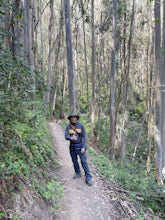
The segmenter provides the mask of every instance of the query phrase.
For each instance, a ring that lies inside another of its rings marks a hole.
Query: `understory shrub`
[[[142,204],[151,209],[158,215],[161,217],[165,217],[164,215],[165,205],[165,186],[163,185],[157,185],[152,171],[149,175],[145,170],[145,165],[143,164],[139,165],[139,163],[130,161],[128,160],[123,164],[119,161],[110,161],[110,159],[102,154],[103,153],[98,153],[95,151],[89,149],[89,151],[92,156],[92,160],[97,167],[100,174],[107,177],[110,181],[114,181],[118,183],[122,188],[124,188],[127,193],[129,192],[131,196],[135,197],[136,200],[136,195],[137,195],[142,198],[141,199]]]
[[[5,204],[9,188],[14,190],[14,187],[7,187],[9,182],[14,185],[14,181],[20,178],[26,179],[31,181],[31,184],[34,180],[32,176],[44,178],[44,173],[51,167],[56,165],[54,148],[51,139],[50,133],[47,124],[47,120],[46,118],[47,114],[42,100],[44,88],[39,73],[33,71],[20,60],[15,57],[6,49],[4,49],[0,56],[0,70],[1,74],[0,89],[0,115],[1,119],[0,124],[0,206],[2,210],[1,217],[5,211]],[[32,83],[32,76],[36,75],[35,88],[35,92]],[[51,178],[50,174],[47,176],[45,184],[49,186],[49,183]],[[52,190],[47,187],[48,192]]]

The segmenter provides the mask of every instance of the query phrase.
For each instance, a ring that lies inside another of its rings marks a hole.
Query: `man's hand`
[[[75,134],[71,136],[70,140],[77,140],[77,136]]]
[[[81,153],[84,153],[85,152],[85,148],[82,148],[81,151]]]

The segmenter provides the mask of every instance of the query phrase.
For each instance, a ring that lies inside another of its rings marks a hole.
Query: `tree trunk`
[[[65,69],[64,66],[63,64],[62,68],[61,72],[62,70],[62,95],[61,106],[60,117],[59,115],[60,119],[64,119],[64,103],[65,99],[64,101],[65,96],[66,84],[66,75],[64,69]]]
[[[86,80],[86,93],[87,101],[88,111],[89,109],[90,104],[89,101],[89,84],[88,69],[87,55],[86,42],[86,35],[85,28],[84,13],[83,4],[83,0],[80,0],[82,13],[83,30],[83,40],[84,50],[84,54],[85,64],[84,62],[85,66]]]
[[[77,19],[75,21],[74,28],[74,32],[73,30],[74,36],[74,44],[73,42],[74,48],[74,73],[75,83],[76,81],[75,86],[75,105],[76,105],[75,107],[78,112],[79,112],[80,108],[80,104],[78,96],[79,96],[78,91],[79,82],[78,65],[78,45],[79,39],[78,41],[79,29],[79,20]],[[79,15],[78,4],[76,4],[75,9],[75,13],[77,18],[81,15]]]
[[[69,98],[69,108],[70,112],[74,112],[76,111],[75,104],[75,88],[74,84],[75,84],[74,80],[73,63],[72,46],[72,39],[71,28],[70,11],[70,0],[64,0],[64,5],[65,19],[66,37],[67,56],[67,58],[68,74]]]
[[[91,109],[91,116],[92,130],[92,134],[94,133],[95,121],[95,35],[94,18],[94,0],[91,0],[91,19],[92,35],[92,43],[91,41],[92,45],[92,92]]]
[[[42,19],[40,19],[40,46],[41,44],[40,49],[40,53],[41,67],[41,71],[42,73],[43,74],[44,70],[44,66],[43,63],[44,65],[43,52],[44,49],[43,44],[43,28]],[[42,15],[42,7],[41,9],[42,5],[42,0],[39,0],[39,17],[43,16]],[[43,79],[43,84],[44,82],[44,75],[43,75],[42,75]]]
[[[31,88],[33,93],[35,93],[35,72],[32,70],[34,70],[34,55],[33,51],[34,41],[34,36],[33,32],[34,28],[33,8],[31,2],[31,0],[24,0],[24,35],[24,58],[25,62],[29,65],[32,71],[33,71],[31,76]]]
[[[163,175],[165,175],[165,53],[164,52],[161,52],[161,51],[164,51],[165,50],[165,1],[163,1],[162,5],[163,5],[163,20],[162,20],[162,48],[160,52],[161,52],[161,85],[160,85],[160,88],[161,88],[161,149],[160,149],[160,152],[161,154],[160,155],[159,163],[160,163],[159,168],[160,170],[159,171],[160,178],[163,184]]]
[[[19,18],[17,19],[19,9],[20,5],[20,0],[14,0],[12,11],[12,19],[11,23],[12,27],[12,51],[13,55],[17,56],[20,55],[21,55],[20,50],[20,45],[19,41],[20,37]]]
[[[149,37],[150,41],[148,43],[148,47],[147,52],[148,50],[147,57],[147,98],[148,96],[147,102],[147,106],[148,116],[147,120],[148,126],[148,144],[147,161],[146,165],[147,169],[148,174],[149,173],[151,168],[151,152],[153,141],[153,122],[154,124],[153,116],[154,118],[152,109],[153,103],[153,97],[154,97],[153,93],[154,90],[152,89],[153,85],[153,77],[154,69],[153,67],[154,63],[153,56],[154,52],[153,49],[154,41],[152,27],[149,32]],[[149,19],[151,18],[150,16]]]
[[[126,0],[124,0],[124,6],[125,8],[123,26],[124,26],[123,33],[124,38],[123,41],[123,58],[122,73],[123,71],[122,78],[122,86],[123,104],[123,120],[121,132],[121,150],[120,155],[121,153],[121,160],[123,164],[125,157],[126,149],[125,144],[126,146],[125,139],[125,133],[127,117],[126,109],[127,97],[124,96],[126,95],[124,91],[126,91],[126,86],[128,86],[128,82],[126,82],[127,69],[126,66],[126,27],[127,23],[126,22],[127,16],[126,11],[127,7]]]
[[[10,26],[11,20],[11,16],[10,9],[8,6],[7,8],[5,4],[4,7],[4,8],[6,12],[5,17],[5,30],[8,30],[8,33],[11,33],[11,24]],[[6,47],[9,49],[11,49],[12,46],[12,42],[10,34],[6,34],[8,35],[5,35]]]
[[[158,175],[155,175],[159,178],[157,179],[158,183],[161,183],[162,176],[161,169],[161,162],[162,157],[161,156],[162,152],[161,145],[162,147],[161,138],[161,131],[160,133],[161,127],[161,101],[160,84],[161,84],[160,79],[160,45],[161,39],[160,16],[160,0],[156,0],[158,1],[155,1],[155,39],[155,69],[156,87],[156,92],[155,90],[156,96],[155,117],[155,140],[157,148],[157,152],[158,170]]]
[[[130,32],[128,43],[128,47],[127,64],[126,66],[126,55],[124,58],[124,71],[125,79],[123,85],[123,124],[121,138],[121,159],[122,163],[124,163],[126,152],[125,134],[125,130],[127,125],[127,105],[128,97],[129,79],[130,68],[131,50],[132,41],[133,29],[134,18],[135,10],[135,0],[133,0],[132,11],[131,17]],[[125,8],[126,6],[126,1],[125,3]],[[126,32],[125,33],[126,35]]]
[[[52,72],[51,74],[52,70],[51,72],[52,68],[52,55],[51,57],[52,51],[52,34],[53,18],[53,10],[54,0],[50,0],[50,12],[49,25],[48,29],[49,39],[49,45],[48,60],[48,68],[47,83],[47,88],[46,103],[49,107],[49,111],[50,109],[50,101],[51,85],[51,79],[52,81],[51,77],[52,78],[51,76]]]
[[[115,144],[115,81],[116,63],[116,34],[117,16],[117,1],[115,0],[113,0],[113,42],[111,56],[111,75],[110,92],[110,153],[110,159],[115,159],[115,152],[114,148]]]

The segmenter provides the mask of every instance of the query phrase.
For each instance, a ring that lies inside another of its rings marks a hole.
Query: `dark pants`
[[[72,147],[71,145],[70,148],[70,153],[72,160],[74,169],[76,174],[80,174],[80,167],[78,161],[78,155],[80,158],[82,167],[83,167],[85,173],[86,181],[90,180],[92,177],[90,173],[87,161],[87,157],[85,152],[83,153],[81,153],[81,149]]]

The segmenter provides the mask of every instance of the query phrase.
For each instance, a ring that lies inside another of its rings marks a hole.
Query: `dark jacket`
[[[72,125],[76,128],[72,128],[70,124],[66,126],[65,133],[65,138],[66,140],[70,140],[70,146],[77,148],[86,148],[86,132],[84,127],[81,123],[77,122],[76,123]],[[77,138],[77,140],[71,140],[71,138],[74,134]]]

